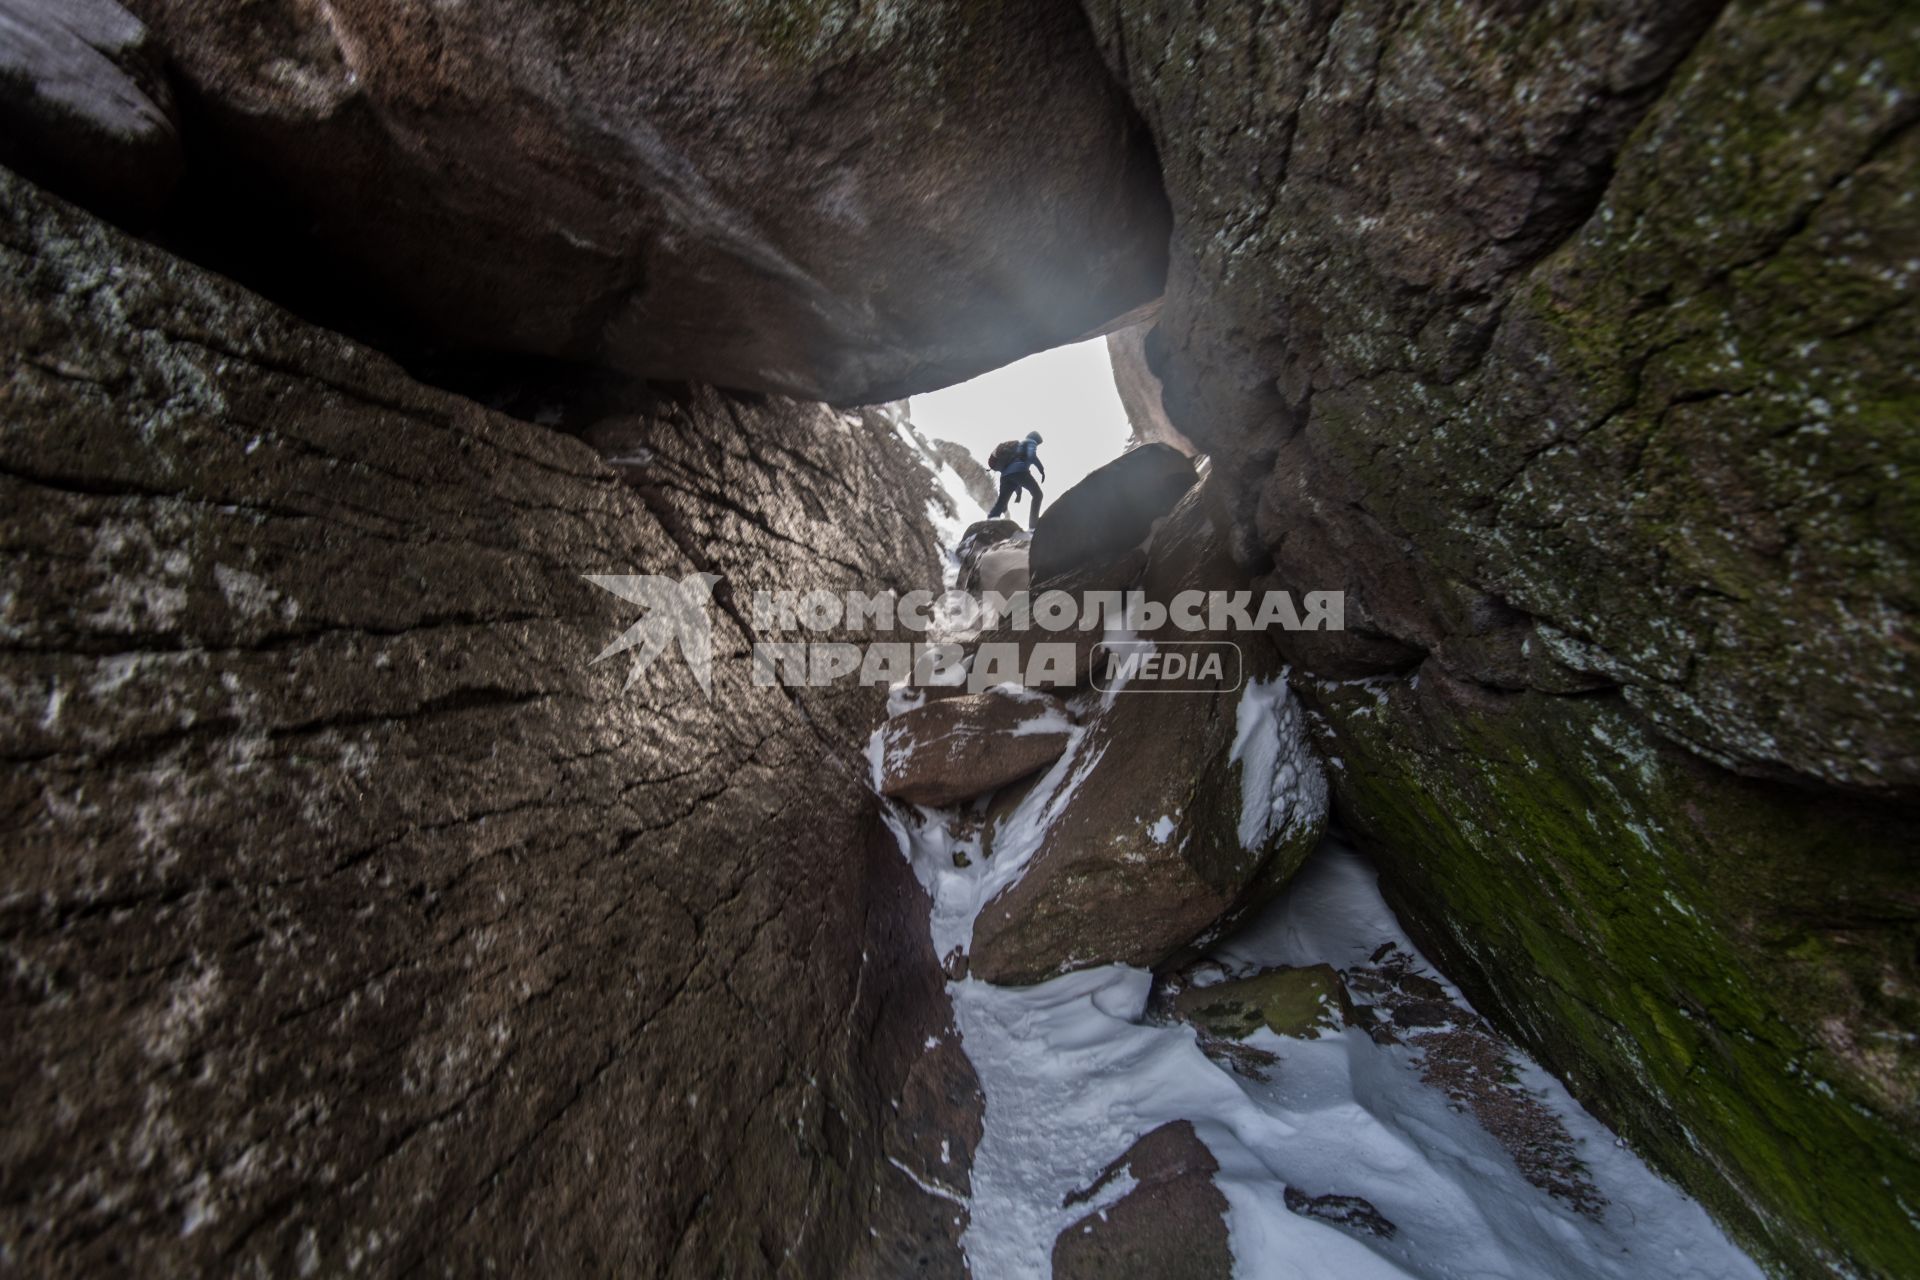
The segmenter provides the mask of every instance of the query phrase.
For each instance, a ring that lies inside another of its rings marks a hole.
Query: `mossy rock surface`
[[[1336,798],[1361,843],[1381,863],[1383,888],[1428,955],[1637,1149],[1683,1183],[1744,1241],[1798,1274],[1920,1275],[1920,1230],[1901,1206],[1920,1204],[1919,966],[1920,906],[1912,890],[1911,814],[1734,777],[1658,739],[1616,694],[1579,698],[1491,693],[1426,670],[1418,681],[1387,686],[1323,685],[1305,690],[1326,717]]]
[[[1347,1024],[1352,1010],[1341,975],[1328,964],[1271,968],[1247,978],[1187,989],[1174,999],[1175,1010],[1182,1018],[1215,1035],[1241,1040],[1263,1028],[1285,1037],[1312,1039]]]
[[[1436,1],[1384,15],[1300,6],[1265,14],[1247,5],[1187,18],[1141,0],[1087,0],[1104,47],[1154,130],[1175,209],[1176,245],[1167,299],[1147,344],[1173,424],[1213,455],[1291,589],[1348,588],[1348,614],[1378,636],[1436,652],[1475,677],[1526,686],[1541,654],[1621,686],[1667,736],[1731,767],[1885,793],[1920,794],[1920,654],[1914,639],[1920,601],[1919,242],[1911,199],[1920,166],[1920,9],[1898,0],[1853,4],[1550,3],[1512,14]],[[1491,611],[1513,614],[1515,637],[1542,623],[1526,662],[1490,663]]]
[[[1155,134],[1177,227],[1167,297],[1143,348],[1171,425],[1209,453],[1237,538],[1272,558],[1265,586],[1346,591],[1346,633],[1274,637],[1295,670],[1319,676],[1339,812],[1376,855],[1403,919],[1476,1003],[1715,1213],[1768,1267],[1803,1276],[1920,1274],[1915,1087],[1920,747],[1919,307],[1920,10],[1908,3],[1542,3],[1519,10],[1433,1],[1394,6],[1166,6],[1146,0],[1083,0],[1103,49]]]

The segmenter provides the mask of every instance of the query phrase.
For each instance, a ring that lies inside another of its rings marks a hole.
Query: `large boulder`
[[[921,805],[939,806],[986,794],[1051,764],[1065,751],[1073,727],[1063,703],[1051,695],[1034,690],[1000,687],[961,697],[933,701],[889,720],[881,732],[876,765],[878,788],[883,795]]]
[[[1025,860],[1019,878],[985,904],[975,921],[969,953],[972,975],[1002,984],[1029,984],[1078,968],[1112,963],[1153,967],[1205,936],[1215,935],[1277,891],[1300,865],[1321,833],[1327,815],[1327,785],[1308,745],[1302,713],[1280,677],[1183,692],[1123,691],[1106,696],[1065,765],[1050,772],[1039,790],[987,833],[992,858]]]
[[[1076,1220],[1061,1232],[1052,1251],[1051,1269],[1054,1280],[1227,1280],[1236,1272],[1226,1220],[1228,1202],[1213,1180],[1220,1166],[1189,1121],[1174,1121],[1156,1128],[1138,1140],[1085,1189],[1068,1196],[1068,1205],[1096,1200],[1122,1177],[1129,1188],[1111,1203]]]
[[[113,0],[0,0],[0,161],[68,194],[123,216],[151,218],[163,210],[180,180],[184,159],[161,54],[144,25]]]
[[[1339,803],[1383,865],[1383,884],[1481,1005],[1772,1265],[1803,1275],[1920,1273],[1919,1200],[1920,967],[1910,946],[1920,765],[1920,683],[1912,679],[1920,533],[1917,506],[1911,192],[1920,169],[1920,14],[1895,0],[1813,10],[1782,2],[1505,6],[1425,0],[1396,9],[1228,4],[1193,13],[1139,0],[1084,0],[1104,50],[1155,134],[1176,219],[1174,265],[1155,331],[1145,338],[1170,422],[1212,457],[1252,569],[1270,560],[1276,587],[1345,588],[1349,635],[1278,636],[1326,727]]]
[[[767,1274],[769,1240],[807,1274],[960,1274],[953,1204],[925,1187],[961,1188],[971,1134],[964,1072],[916,1066],[956,1038],[927,939],[926,900],[872,814],[859,748],[880,708],[877,691],[756,687],[729,588],[833,585],[824,564],[857,563],[875,580],[929,582],[937,572],[924,473],[895,445],[819,406],[730,400],[705,391],[648,410],[652,483],[629,483],[583,443],[416,383],[391,363],[0,176],[0,749],[7,852],[0,865],[0,962],[10,982],[0,1078],[9,1116],[0,1155],[0,1250],[29,1276],[267,1274]],[[585,574],[718,575],[710,696],[674,650],[629,682],[628,660],[591,661],[639,612]]]
[[[1096,331],[1160,291],[1168,223],[1150,143],[1102,65],[1082,15],[1069,0],[841,7],[703,0],[395,5],[382,0],[269,0],[238,6],[195,0],[132,0],[169,52],[193,111],[202,239],[240,270],[319,248],[330,301],[366,311],[392,305],[431,334],[463,344],[591,361],[627,372],[863,404],[933,389]]]
[[[1166,515],[1198,478],[1191,459],[1168,444],[1151,443],[1131,449],[1116,460],[1098,468],[1048,506],[1035,526],[1030,553],[1032,580],[1040,590],[1051,585],[1052,580],[1079,569],[1115,559],[1146,540],[1155,521]]]

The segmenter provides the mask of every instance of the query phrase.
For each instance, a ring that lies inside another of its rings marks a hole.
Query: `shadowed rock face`
[[[35,175],[79,199],[94,201],[123,216],[152,216],[164,207],[179,181],[183,158],[161,54],[142,25],[113,0],[0,0],[0,163]]]
[[[1102,66],[1081,13],[1067,0],[834,7],[771,2],[528,3],[492,0],[453,6],[278,0],[238,7],[199,0],[135,0],[178,66],[203,179],[229,179],[202,214],[256,237],[261,257],[284,258],[310,240],[346,268],[356,287],[459,343],[591,361],[632,373],[866,404],[948,384],[1093,331],[1157,295],[1165,270],[1166,209],[1149,143]]]
[[[1348,636],[1276,635],[1319,708],[1343,817],[1363,834],[1411,928],[1505,1025],[1768,1259],[1806,1275],[1920,1272],[1920,1237],[1901,1205],[1920,1203],[1920,1013],[1912,859],[1920,778],[1920,683],[1912,678],[1916,569],[1913,181],[1920,170],[1918,17],[1895,2],[1817,11],[1784,4],[1228,4],[1197,13],[1150,0],[1086,0],[1099,40],[1155,136],[1176,221],[1168,293],[1145,347],[1172,425],[1213,456],[1247,567],[1271,587],[1347,589]]]
[[[622,429],[651,425],[649,481],[629,485],[584,444],[415,384],[389,363],[0,177],[0,602],[3,859],[0,922],[7,1006],[0,1079],[11,1117],[0,1163],[0,1243],[27,1274],[400,1273],[957,1274],[955,1207],[913,1185],[964,1185],[964,1169],[929,1164],[944,1138],[960,1163],[971,1143],[964,1060],[908,1071],[950,1027],[925,934],[925,905],[891,843],[875,835],[856,746],[880,711],[873,692],[752,687],[735,588],[934,581],[924,478],[888,437],[814,405],[733,402],[706,391],[633,409]],[[712,701],[670,651],[626,691],[626,660],[588,661],[639,613],[581,579],[588,573],[723,574],[713,609]]]

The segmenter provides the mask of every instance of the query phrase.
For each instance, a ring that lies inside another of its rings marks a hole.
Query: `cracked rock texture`
[[[1920,248],[1912,206],[1920,159],[1920,13],[1902,3],[1434,3],[1358,0],[1180,6],[1149,0],[1085,0],[1104,52],[1154,134],[1175,219],[1169,286],[1155,326],[1117,362],[1142,422],[1153,375],[1170,425],[1214,457],[1240,563],[1269,587],[1346,589],[1346,634],[1275,636],[1317,704],[1340,807],[1381,863],[1389,890],[1438,960],[1585,1099],[1772,1264],[1801,1275],[1920,1273],[1920,964],[1913,850],[1920,847],[1920,680],[1915,680]]]
[[[0,175],[0,651],[0,825],[0,938],[6,1007],[0,1085],[11,1115],[0,1151],[0,1252],[24,1274],[758,1274],[953,1275],[976,1100],[925,937],[926,902],[873,820],[857,747],[881,709],[873,691],[754,688],[740,601],[750,587],[934,582],[939,570],[923,515],[931,484],[890,436],[822,407],[693,391],[635,401],[597,426],[647,443],[611,467],[584,443],[415,383],[389,362]],[[717,572],[712,702],[671,652],[626,690],[626,661],[589,662],[638,612],[581,574]]]
[[[359,315],[382,300],[443,338],[477,347],[567,357],[637,374],[867,404],[949,384],[1101,328],[1157,296],[1164,278],[1167,213],[1146,133],[1103,67],[1083,15],[1070,0],[942,0],[849,6],[766,0],[574,0],[397,6],[382,0],[271,0],[239,6],[203,0],[131,0],[176,64],[198,187],[194,216],[254,248],[234,266],[278,265],[316,245],[358,290]]]

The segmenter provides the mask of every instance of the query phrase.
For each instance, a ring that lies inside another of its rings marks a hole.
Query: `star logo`
[[[706,609],[720,575],[696,572],[680,580],[655,575],[583,575],[588,581],[644,609],[644,616],[598,654],[593,660],[594,664],[631,649],[635,653],[624,689],[630,689],[658,656],[675,643],[708,700],[712,701],[711,672],[712,645],[711,620]]]

